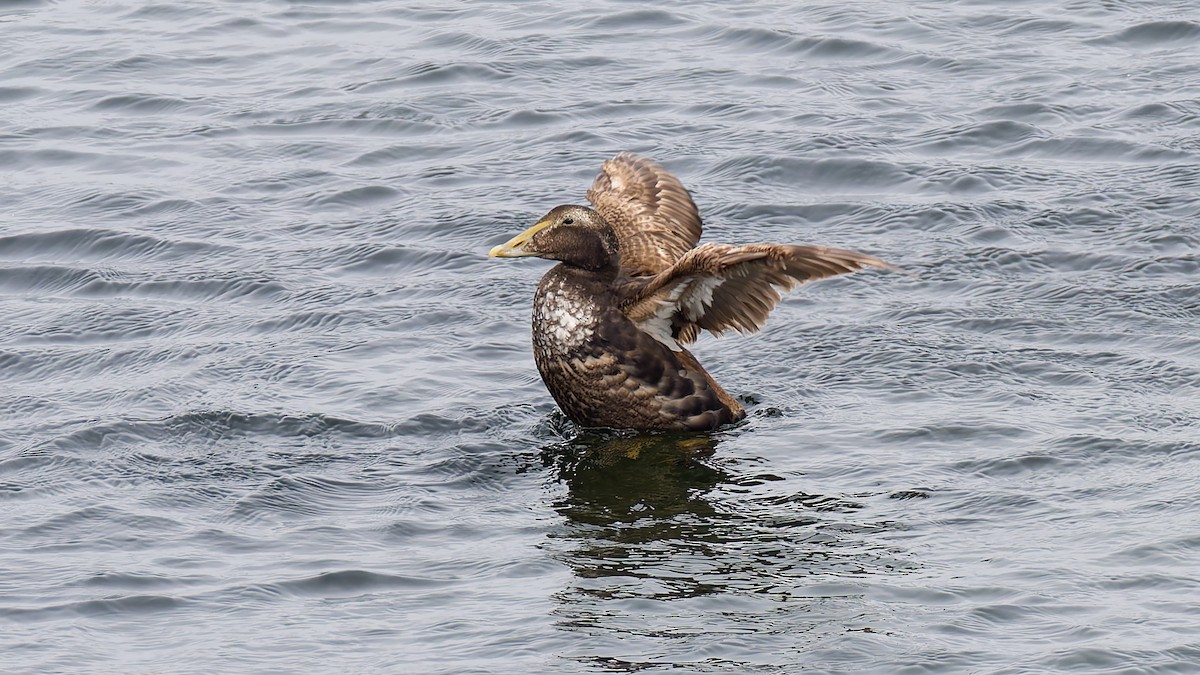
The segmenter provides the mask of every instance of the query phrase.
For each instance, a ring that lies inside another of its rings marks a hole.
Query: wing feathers
[[[717,333],[730,329],[742,332],[757,332],[781,298],[780,290],[789,290],[806,281],[846,273],[867,267],[894,268],[875,257],[832,247],[759,244],[739,247],[709,243],[695,249],[703,225],[693,199],[677,178],[653,161],[625,151],[606,161],[586,197],[613,229],[618,239],[622,271],[627,278],[622,310],[647,333],[676,351],[696,339],[702,329]]]
[[[675,264],[644,281],[636,281],[623,306],[626,315],[659,341],[676,350],[684,343],[694,342],[702,328],[715,334],[730,329],[745,333],[759,330],[782,297],[779,290],[789,290],[807,281],[855,271],[866,267],[893,268],[882,260],[849,250],[819,246],[792,246],[772,244],[758,244],[739,247],[709,243],[686,252]]]
[[[699,241],[702,226],[699,213],[690,195],[677,178],[653,161],[625,151],[606,161],[586,197],[613,228],[619,240],[622,267],[631,275],[651,275],[668,268]]]

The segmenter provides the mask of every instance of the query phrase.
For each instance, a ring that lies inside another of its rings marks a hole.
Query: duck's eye
[[[567,217],[569,218],[565,218],[562,222],[563,224],[568,225],[573,224],[573,218]]]

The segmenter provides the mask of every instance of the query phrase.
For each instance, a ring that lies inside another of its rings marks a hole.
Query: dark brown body
[[[746,415],[742,406],[718,385],[687,350],[674,351],[638,328],[621,310],[611,275],[560,264],[544,275],[534,300],[533,343],[536,364],[551,394],[567,416],[583,426],[675,430],[709,430],[741,419]]]

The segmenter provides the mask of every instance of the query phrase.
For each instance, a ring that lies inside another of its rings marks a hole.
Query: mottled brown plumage
[[[624,151],[605,162],[586,197],[614,231],[619,241],[621,266],[631,276],[654,274],[671,267],[681,256],[696,245],[701,235],[702,225],[699,213],[690,195],[677,178],[652,161]]]
[[[891,267],[877,258],[839,248],[769,244],[738,246],[708,243],[697,248],[702,220],[688,192],[674,176],[652,161],[626,152],[606,161],[587,196],[595,208],[570,205],[556,207],[531,228],[489,252],[494,257],[536,256],[561,261],[542,278],[534,300],[533,337],[535,362],[549,390],[568,417],[584,426],[645,429],[707,430],[739,420],[746,415],[741,405],[718,385],[683,346],[694,341],[701,330],[757,332],[781,298],[781,293],[807,281],[869,267]]]

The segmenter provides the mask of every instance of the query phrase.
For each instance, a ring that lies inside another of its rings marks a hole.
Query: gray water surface
[[[27,0],[0,3],[0,656],[2,672],[562,672],[893,673],[1200,672],[1200,10],[1193,1],[892,2],[586,3]],[[559,414],[533,368],[527,323],[534,288],[548,262],[487,260],[484,254],[558,203],[580,202],[601,161],[623,149],[659,159],[690,187],[706,219],[706,241],[824,243],[880,255],[912,275],[868,272],[809,285],[788,296],[760,335],[702,339],[695,352],[729,391],[751,402],[748,423],[704,438],[627,438],[580,432]]]

